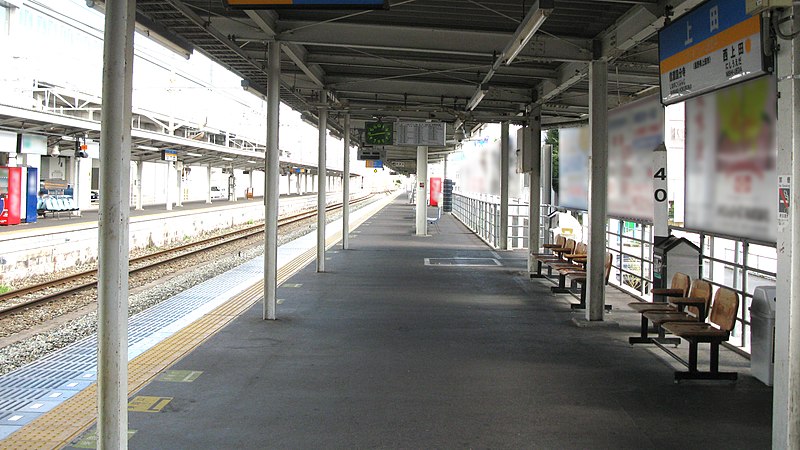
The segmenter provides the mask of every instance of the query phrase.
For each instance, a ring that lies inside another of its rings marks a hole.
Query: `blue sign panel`
[[[666,104],[678,102],[705,92],[758,76],[765,73],[764,68],[761,35],[761,16],[749,16],[746,11],[745,0],[710,0],[676,20],[659,32],[659,52],[662,101]]]

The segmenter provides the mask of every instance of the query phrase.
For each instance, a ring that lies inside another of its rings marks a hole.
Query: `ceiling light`
[[[523,49],[538,30],[553,10],[553,0],[538,0],[531,9],[522,23],[515,33],[513,39],[503,52],[505,59],[505,64],[510,65]]]
[[[151,151],[159,151],[160,149],[156,147],[144,145],[137,145],[138,150],[139,149]]]
[[[255,164],[259,163],[258,161],[250,160],[246,161],[249,163]]]
[[[467,110],[474,110],[484,98],[488,92],[488,90],[483,90],[481,85],[476,92],[472,97],[467,105]]]
[[[233,161],[233,158],[225,157],[221,157],[222,160],[227,161]]]

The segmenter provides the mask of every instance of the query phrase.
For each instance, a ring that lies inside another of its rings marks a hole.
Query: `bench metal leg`
[[[544,276],[542,273],[542,262],[539,260],[537,260],[537,269],[535,274],[533,273],[530,274],[530,278],[543,278]]]
[[[558,285],[559,286],[551,287],[551,292],[554,293],[570,293],[570,289],[566,287],[566,276],[562,274],[559,274],[559,280]]]
[[[686,339],[690,342],[689,367],[689,372],[683,372],[675,371],[674,378],[676,383],[682,380],[729,380],[733,381],[738,379],[738,373],[734,372],[719,372],[719,349],[721,341],[715,339],[710,341],[710,370],[707,372],[702,372],[697,369],[697,361],[698,341],[694,339]]]

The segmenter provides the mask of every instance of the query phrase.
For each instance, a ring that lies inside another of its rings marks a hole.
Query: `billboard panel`
[[[762,77],[686,101],[686,201],[685,224],[689,228],[775,243],[777,226],[777,187],[775,130],[776,118],[776,97],[775,80],[771,77]]]
[[[653,151],[664,142],[664,109],[656,95],[617,108],[609,112],[608,121],[609,144],[608,151],[608,215],[652,221],[654,208],[653,195]]]
[[[591,143],[591,138],[588,126],[575,128],[565,128],[559,130],[559,196],[558,200],[559,206],[582,210],[588,210],[589,159]]]

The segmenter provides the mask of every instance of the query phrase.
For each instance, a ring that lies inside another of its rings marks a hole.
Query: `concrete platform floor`
[[[522,253],[502,252],[499,259],[467,229],[450,216],[445,216],[430,237],[413,237],[413,207],[397,200],[353,234],[352,250],[343,251],[337,246],[329,254],[328,273],[316,274],[312,263],[280,290],[279,321],[263,322],[259,304],[172,367],[177,370],[203,371],[193,382],[154,381],[136,395],[173,398],[160,412],[129,412],[129,428],[136,431],[128,442],[131,449],[396,448],[553,448],[600,449],[769,448],[771,428],[771,390],[750,376],[745,359],[723,350],[723,367],[739,366],[740,378],[737,382],[673,382],[673,371],[679,367],[658,349],[628,346],[627,337],[637,333],[638,317],[624,310],[625,295],[611,296],[616,311],[608,316],[617,326],[579,328],[570,319],[582,314],[570,311],[564,296],[553,296],[544,282],[528,280]],[[444,266],[448,263],[487,264],[483,266]]]

